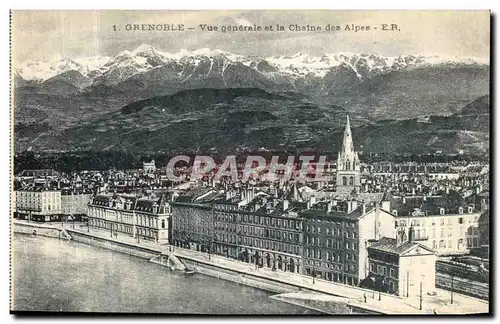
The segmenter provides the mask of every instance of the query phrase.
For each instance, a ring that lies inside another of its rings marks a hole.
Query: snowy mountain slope
[[[34,60],[25,62],[15,67],[15,71],[26,81],[42,82],[59,74],[72,70],[78,71],[84,76],[93,79],[96,83],[117,84],[136,74],[145,73],[160,66],[176,64],[183,70],[176,72],[185,79],[189,70],[193,70],[201,64],[211,64],[223,61],[222,65],[226,67],[238,63],[248,67],[271,79],[276,78],[290,77],[296,79],[311,77],[324,78],[333,69],[343,66],[355,73],[358,79],[363,80],[372,76],[397,70],[444,64],[455,65],[472,65],[476,64],[487,65],[487,62],[471,58],[447,57],[412,55],[393,57],[362,53],[343,53],[325,54],[321,56],[313,56],[303,53],[299,53],[288,56],[275,56],[263,58],[244,56],[223,51],[204,48],[189,52],[184,50],[174,54],[160,51],[149,45],[144,44],[131,51],[123,51],[114,57],[95,57],[75,59],[57,58],[48,61]],[[225,68],[218,72],[224,73]],[[210,74],[210,70],[205,73]]]
[[[98,102],[97,110],[115,111],[127,104],[152,97],[170,95],[179,91],[202,88],[222,89],[227,88],[256,88],[272,93],[291,92],[308,98],[321,105],[334,105],[342,107],[351,112],[378,120],[415,118],[421,115],[451,115],[473,99],[489,93],[489,63],[469,58],[410,55],[395,57],[387,57],[375,54],[351,53],[339,53],[314,56],[305,53],[265,58],[239,55],[223,51],[204,48],[193,51],[182,51],[174,54],[156,49],[148,45],[142,45],[131,51],[122,51],[112,58],[98,57],[83,59],[60,59],[49,61],[28,62],[14,67],[14,84],[20,97],[24,98],[16,109],[33,109],[22,104],[36,99],[39,107],[53,107],[49,94],[57,94],[73,98],[79,105],[73,109],[93,107]]]

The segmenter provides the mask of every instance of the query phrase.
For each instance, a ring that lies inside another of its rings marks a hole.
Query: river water
[[[165,267],[151,263],[146,260],[100,248],[72,241],[66,241],[43,237],[17,234],[13,238],[12,248],[13,310],[18,311],[109,312],[211,314],[318,314],[311,310],[281,302],[270,298],[271,294],[265,291],[245,286],[200,274],[186,275],[169,272]]]

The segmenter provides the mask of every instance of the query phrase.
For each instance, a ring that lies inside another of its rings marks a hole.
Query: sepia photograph
[[[11,144],[10,243],[10,314],[41,314],[269,315],[296,316],[492,315],[490,299],[490,193],[490,53],[491,13],[486,10],[437,11],[293,10],[11,10],[10,15]]]

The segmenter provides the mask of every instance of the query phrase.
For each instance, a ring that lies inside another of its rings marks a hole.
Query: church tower
[[[355,192],[359,194],[361,185],[360,172],[360,166],[358,154],[354,151],[354,147],[350,125],[349,115],[347,115],[346,125],[344,131],[342,147],[338,155],[336,181],[336,191],[340,193],[351,193]]]

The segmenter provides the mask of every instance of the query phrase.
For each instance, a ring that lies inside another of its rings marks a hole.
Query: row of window
[[[334,252],[326,251],[319,249],[315,249],[305,248],[305,251],[306,257],[317,259],[322,259],[322,255],[323,256],[325,260],[333,262],[342,262],[341,255],[343,254],[344,256],[344,261],[356,261],[357,257],[355,253],[343,253]]]
[[[300,222],[298,221],[286,219],[268,217],[266,216],[252,215],[244,214],[224,213],[217,213],[215,217],[216,221],[236,222],[240,223],[241,222],[246,223],[257,224],[276,227],[294,229],[299,230],[301,229]]]
[[[389,276],[389,277],[397,279],[397,273],[394,268],[389,268],[389,270],[387,266],[377,265],[373,264],[375,263],[370,263],[370,272],[385,276]]]
[[[320,266],[323,268],[335,270],[339,272],[344,271],[348,272],[352,272],[356,270],[356,266],[353,264],[344,264],[346,265],[339,264],[321,263],[317,262],[314,266]],[[311,265],[315,262],[306,260],[305,263],[309,265]],[[315,271],[316,273],[316,269],[314,269]]]
[[[116,213],[111,214],[107,214],[105,210],[98,208],[94,209],[92,207],[89,211],[89,216],[99,218],[106,218],[111,216],[116,219],[117,222],[125,223],[129,224],[133,224],[134,222],[133,218],[134,216],[130,214]],[[149,216],[144,215],[136,214],[137,220],[137,225],[158,228],[158,222],[157,218]],[[163,219],[162,226],[165,226]],[[164,228],[166,227],[161,227]]]
[[[329,225],[333,226],[331,225],[338,226],[333,228],[327,227],[325,228],[325,232],[327,235],[340,236],[341,234],[341,228],[339,228],[343,225],[346,227],[355,227],[355,223],[332,222],[328,221]],[[305,226],[306,232],[316,233],[321,234],[322,230],[322,228],[318,225],[310,224],[306,224]],[[354,231],[351,233],[355,233]],[[349,235],[351,234],[347,234],[345,235]]]
[[[405,220],[401,220],[395,221],[395,227],[402,226],[400,227],[405,227],[410,224],[414,227],[418,227],[421,226],[425,227],[426,225],[426,220],[424,219],[417,219],[409,221]],[[448,217],[444,218],[440,218],[438,223],[442,226],[449,225],[447,226],[453,225],[453,220],[457,218],[451,217]],[[465,224],[465,220],[464,217],[458,217],[457,221],[459,225],[460,224]],[[478,216],[475,216],[473,219],[469,218],[469,224],[478,222]],[[436,220],[437,219],[433,218],[429,221],[431,221],[431,225],[436,225]]]
[[[225,243],[245,245],[249,246],[281,252],[293,254],[300,255],[300,246],[296,245],[273,241],[259,239],[246,237],[239,237],[235,235],[221,234],[216,234],[215,237],[217,242],[221,242]]]
[[[348,249],[356,250],[358,249],[358,245],[357,241],[351,241],[343,242],[339,240],[336,240],[326,239],[326,248],[343,249],[343,248]],[[305,239],[305,244],[307,245],[322,246],[322,242],[321,238],[317,237],[312,237],[306,236]]]

